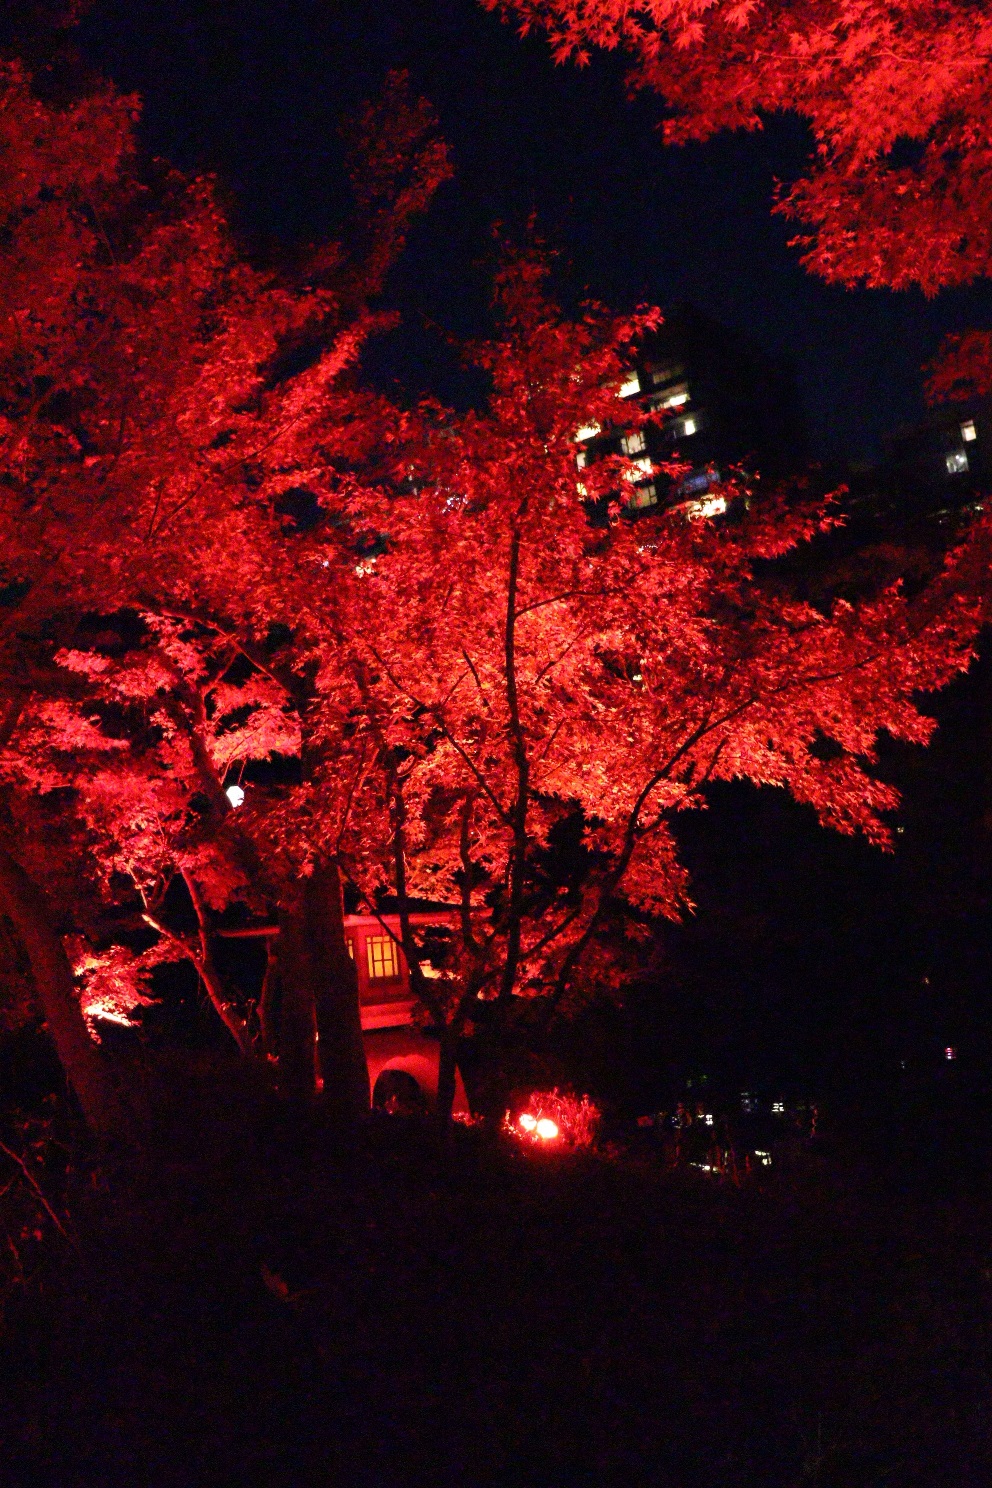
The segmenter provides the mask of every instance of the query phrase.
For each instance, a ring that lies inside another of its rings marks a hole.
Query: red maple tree
[[[410,222],[449,172],[430,112],[394,75],[381,104],[365,110],[351,160],[360,184],[350,252],[330,246],[313,253],[293,277],[254,270],[237,250],[209,180],[189,180],[139,154],[134,137],[136,102],[102,86],[69,103],[42,98],[18,64],[5,64],[0,77],[4,312],[0,320],[1,433],[6,474],[0,497],[0,694],[9,810],[0,867],[0,892],[29,957],[48,1023],[89,1119],[101,1129],[119,1123],[113,1089],[89,1042],[55,920],[24,866],[32,853],[11,787],[45,788],[45,764],[35,732],[44,723],[50,758],[75,755],[77,784],[89,766],[92,776],[82,798],[104,879],[132,807],[161,826],[169,812],[181,852],[189,852],[189,805],[198,793],[207,803],[196,837],[223,836],[231,893],[259,858],[246,827],[234,832],[205,705],[205,683],[216,701],[225,673],[214,669],[218,654],[255,656],[240,684],[250,716],[275,717],[262,702],[264,655],[274,636],[296,637],[309,655],[315,641],[305,619],[312,568],[290,539],[297,498],[326,503],[376,436],[375,402],[342,377],[375,321],[367,307]],[[299,962],[292,986],[317,979],[312,935],[293,926],[307,899],[299,880],[314,845],[300,832],[266,882],[288,919],[284,955]],[[160,730],[159,774],[105,746],[103,771],[95,768],[101,733],[80,711],[96,698],[125,712],[145,706],[144,724]],[[79,640],[81,627],[121,612],[140,615],[158,641],[139,662],[129,661],[133,697],[108,697],[128,669],[100,670],[100,648]],[[299,1082],[313,1062],[312,1003],[298,1012]],[[279,748],[281,725],[243,740],[245,754]],[[161,850],[147,841],[134,884],[151,882]],[[305,708],[306,683],[290,663],[285,669],[296,705]],[[222,903],[220,853],[216,853],[208,902]],[[361,1051],[356,1011],[350,1021],[353,1066]],[[93,817],[102,787],[105,821]]]
[[[691,522],[677,511],[635,524],[621,517],[616,491],[638,468],[621,456],[576,471],[576,435],[582,428],[628,426],[633,415],[617,395],[635,340],[658,320],[654,310],[620,321],[593,307],[577,324],[564,320],[544,295],[542,261],[526,255],[512,260],[497,282],[501,337],[472,351],[494,385],[487,411],[460,416],[429,406],[409,421],[394,484],[377,498],[366,488],[349,504],[352,526],[377,541],[374,554],[333,578],[341,625],[338,650],[318,680],[323,748],[355,781],[343,834],[335,791],[335,827],[343,860],[371,903],[383,888],[399,896],[402,942],[416,989],[444,1034],[450,1062],[456,1040],[480,1022],[499,1033],[529,1004],[545,1019],[593,980],[601,990],[617,980],[602,933],[627,908],[627,935],[646,935],[651,916],[678,916],[689,895],[671,824],[679,812],[704,807],[708,782],[741,778],[786,788],[825,824],[886,845],[897,793],[871,773],[878,734],[923,744],[934,727],[917,700],[968,665],[981,607],[955,591],[954,565],[911,602],[895,586],[871,602],[818,609],[794,600],[763,571],[831,523],[828,508],[727,487],[734,518],[723,523]],[[427,978],[405,906],[412,896],[458,905],[458,927],[444,977]],[[580,870],[555,874],[554,848],[579,820],[583,839]],[[605,502],[611,515],[605,525],[589,518]]]
[[[62,844],[39,836],[33,801],[58,799],[95,889],[132,906],[161,937],[151,954],[73,946],[88,998],[140,997],[154,956],[187,956],[240,1049],[271,1051],[264,1013],[227,988],[212,958],[213,916],[237,902],[279,914],[283,1013],[277,1036],[280,1083],[305,1098],[322,1074],[326,1094],[352,1112],[368,1101],[355,976],[343,934],[341,880],[346,874],[373,908],[382,888],[396,893],[413,984],[445,1044],[443,1103],[451,1094],[456,1043],[480,1018],[499,1033],[529,1004],[552,1011],[580,993],[584,979],[616,980],[603,930],[627,909],[633,933],[653,915],[677,913],[688,892],[670,824],[676,812],[703,806],[708,781],[740,777],[785,787],[829,824],[883,842],[895,795],[870,773],[878,731],[922,743],[933,727],[915,700],[967,665],[981,607],[955,594],[950,573],[910,601],[895,589],[860,607],[799,605],[764,578],[764,566],[820,531],[829,513],[732,490],[734,520],[690,525],[675,513],[635,525],[621,519],[615,494],[633,468],[619,455],[577,474],[575,438],[581,426],[615,424],[624,360],[657,311],[618,321],[595,309],[570,324],[546,301],[539,258],[512,258],[496,285],[502,334],[473,352],[494,386],[486,411],[462,416],[429,404],[405,415],[362,387],[350,368],[373,319],[366,306],[409,220],[448,171],[429,112],[392,81],[386,109],[364,116],[367,170],[355,256],[322,249],[295,280],[256,271],[237,252],[209,184],[145,166],[133,148],[133,103],[107,90],[63,107],[39,99],[21,69],[6,69],[0,118],[11,169],[0,186],[7,289],[0,352],[8,478],[0,490],[2,773],[7,791],[0,896],[29,957],[50,1029],[91,1122],[112,1127],[116,1098],[87,1031],[58,921],[30,872]],[[459,926],[442,977],[427,977],[409,919],[414,895],[454,902]],[[232,765],[295,756],[296,777],[252,792],[236,813],[224,791]],[[198,929],[187,937],[163,912],[165,885],[183,880]],[[554,868],[556,845],[579,823],[584,837],[576,873]]]
[[[810,123],[816,150],[809,173],[787,192],[781,208],[808,225],[805,262],[832,282],[899,288],[917,284],[928,292],[988,275],[992,257],[985,182],[992,162],[987,71],[992,50],[992,19],[984,7],[961,0],[636,0],[483,0],[486,5],[548,32],[556,58],[588,61],[591,48],[619,49],[628,56],[630,87],[657,91],[672,111],[664,135],[671,142],[702,140],[723,129],[759,129],[764,115],[791,111]]]

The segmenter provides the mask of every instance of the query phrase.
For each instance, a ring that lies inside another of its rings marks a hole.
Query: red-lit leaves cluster
[[[928,400],[933,403],[964,401],[978,397],[987,397],[992,391],[992,332],[972,330],[958,335],[946,337],[938,355],[926,370],[929,374],[925,389]]]
[[[635,0],[484,0],[486,5],[548,32],[556,57],[588,61],[591,48],[621,49],[628,57],[630,86],[657,91],[672,110],[664,131],[671,143],[705,139],[722,129],[760,129],[763,115],[788,110],[809,121],[817,149],[809,173],[786,193],[780,208],[807,226],[805,262],[832,282],[901,288],[918,285],[927,293],[989,274],[992,242],[986,185],[992,163],[992,115],[986,78],[992,50],[992,16],[969,0]]]
[[[912,605],[895,589],[860,607],[838,604],[828,613],[788,598],[755,578],[755,565],[808,541],[829,519],[826,511],[765,497],[726,524],[689,523],[675,513],[644,523],[591,524],[587,502],[600,491],[576,486],[575,432],[592,421],[604,428],[631,417],[617,395],[632,340],[654,321],[654,312],[620,322],[592,308],[578,324],[564,320],[542,294],[540,263],[528,258],[513,262],[497,283],[502,336],[473,354],[494,380],[488,410],[459,417],[429,409],[406,421],[402,489],[363,494],[351,504],[351,521],[386,535],[380,551],[335,581],[350,661],[330,657],[319,681],[327,757],[347,761],[354,788],[340,846],[370,900],[378,887],[462,905],[455,975],[428,994],[457,1025],[506,1016],[522,995],[553,1007],[580,989],[591,966],[601,991],[617,975],[599,941],[621,903],[643,918],[678,914],[688,889],[670,826],[677,812],[703,807],[708,782],[741,778],[786,788],[828,825],[885,844],[896,794],[871,775],[878,732],[923,744],[933,725],[917,706],[918,691],[942,686],[969,659],[978,606],[953,596],[953,581]],[[582,869],[553,882],[542,874],[542,858],[578,812],[584,825]],[[582,481],[622,484],[622,472],[592,466]]]
[[[5,478],[0,487],[0,770],[7,800],[0,868],[41,972],[54,978],[48,1008],[65,1010],[63,948],[18,873],[72,847],[80,902],[96,893],[158,935],[158,956],[188,958],[238,1048],[265,1051],[302,1095],[315,1089],[317,1026],[324,1091],[335,1094],[336,1038],[351,1051],[336,1073],[367,1101],[354,972],[339,919],[342,874],[373,907],[378,891],[444,901],[458,910],[444,976],[427,976],[405,910],[400,929],[416,992],[450,1048],[482,1023],[497,1032],[523,1010],[552,1010],[619,983],[625,948],[657,915],[677,915],[689,892],[671,826],[677,812],[704,807],[709,782],[742,778],[787,789],[828,825],[884,843],[895,794],[871,774],[878,732],[922,744],[933,727],[917,700],[966,665],[980,614],[947,576],[911,602],[895,589],[861,605],[816,609],[759,580],[755,568],[814,538],[830,515],[774,496],[736,503],[727,523],[689,523],[674,513],[631,524],[616,499],[633,467],[619,456],[576,471],[576,433],[640,419],[618,395],[632,346],[659,318],[652,309],[619,321],[594,306],[570,322],[545,297],[545,264],[534,253],[511,257],[496,281],[497,336],[471,350],[493,385],[486,409],[461,415],[431,404],[403,412],[361,386],[355,358],[375,319],[364,298],[449,167],[428,112],[396,77],[363,122],[368,174],[349,248],[321,250],[295,278],[260,273],[239,256],[210,186],[139,165],[130,137],[133,103],[105,91],[68,110],[39,103],[21,71],[6,68],[0,102],[2,251],[8,312],[0,338]],[[265,1016],[224,982],[212,946],[217,914],[235,907],[279,915],[284,1041],[272,1043]],[[144,994],[153,954],[112,936],[70,946],[92,1007],[124,1018]],[[244,806],[233,812],[224,787],[245,768],[292,759],[294,769],[252,785]],[[180,881],[195,930],[167,918],[167,893]],[[77,1076],[84,1060],[69,1020],[59,1046]],[[38,830],[41,806],[64,817],[63,842]],[[60,929],[90,927],[70,892]],[[96,1090],[92,1067],[76,1088]]]

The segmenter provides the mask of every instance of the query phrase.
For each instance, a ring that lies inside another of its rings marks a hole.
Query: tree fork
[[[184,867],[181,871],[197,918],[200,952],[195,964],[205,989],[213,1007],[236,1043],[241,1054],[249,1058],[253,1052],[252,1042],[247,1024],[217,967],[213,956],[209,923],[203,897],[193,875]]]

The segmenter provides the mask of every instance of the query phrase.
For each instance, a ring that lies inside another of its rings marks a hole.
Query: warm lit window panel
[[[366,945],[370,979],[396,979],[400,975],[397,945],[390,936],[381,936],[366,936]]]

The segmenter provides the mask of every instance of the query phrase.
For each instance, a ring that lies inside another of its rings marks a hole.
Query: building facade
[[[406,1109],[419,1103],[430,1107],[438,1096],[439,1040],[414,1025],[416,1001],[411,989],[409,970],[401,949],[399,917],[394,915],[375,916],[354,914],[345,916],[345,935],[357,970],[362,1024],[373,1106]],[[436,926],[444,912],[412,913],[410,919],[414,927]],[[454,1113],[467,1112],[469,1108],[461,1077],[457,1074]],[[436,974],[428,963],[423,965],[425,975]]]
[[[916,425],[899,429],[883,439],[882,485],[892,501],[908,514],[928,514],[969,505],[977,493],[988,492],[992,483],[992,405],[987,399],[966,403],[944,405],[931,411],[926,419]]]
[[[725,510],[725,500],[716,489],[732,468],[741,468],[774,481],[800,472],[806,457],[806,440],[795,377],[788,363],[772,358],[691,305],[676,308],[657,331],[644,339],[619,396],[664,418],[637,430],[623,430],[621,418],[615,430],[580,430],[577,464],[580,471],[595,459],[620,452],[636,462],[624,504],[629,517],[664,509],[683,508],[689,517],[714,516]],[[678,476],[657,471],[658,464],[678,464]]]

